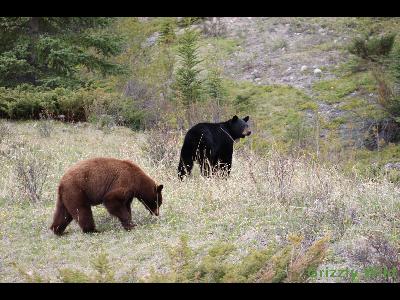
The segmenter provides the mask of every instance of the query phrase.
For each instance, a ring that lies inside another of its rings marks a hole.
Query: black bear
[[[202,176],[208,177],[222,170],[222,175],[229,175],[231,169],[232,163],[233,145],[236,140],[251,135],[248,124],[249,116],[239,119],[236,115],[233,118],[225,122],[217,123],[200,123],[192,127],[186,134],[181,151],[180,160],[178,168],[178,177],[182,180],[185,175],[190,175],[195,160],[199,163]]]
[[[134,196],[149,210],[151,214],[158,216],[160,207],[162,203],[162,193],[163,185],[159,185],[138,166],[131,161],[100,157],[86,160],[79,162],[73,166],[65,173],[60,182],[58,189],[58,197],[51,230],[57,235],[61,235],[72,220],[76,220],[83,232],[96,232],[91,207],[103,203],[111,215],[118,217],[124,229],[129,230],[136,226],[132,223],[131,208],[131,204]]]

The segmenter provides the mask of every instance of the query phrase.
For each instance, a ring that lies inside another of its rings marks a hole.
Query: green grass
[[[373,93],[376,89],[376,85],[372,75],[368,72],[365,73],[357,73],[330,80],[325,80],[317,82],[313,84],[312,88],[315,93],[317,98],[323,101],[330,103],[336,103],[340,102],[347,96],[355,91],[359,91],[363,93]]]
[[[353,113],[349,115],[348,114],[349,122],[354,115],[361,118],[371,120],[380,120],[388,116],[386,111],[381,107],[375,103],[371,103],[366,100],[362,98],[356,97],[350,97],[352,98],[347,98],[342,101],[339,105],[339,109]]]
[[[207,58],[212,61],[222,61],[230,57],[235,51],[240,50],[239,46],[240,46],[242,42],[240,38],[234,38],[212,37],[204,37],[199,40],[199,52],[202,57]]]
[[[303,92],[291,86],[281,85],[262,86],[254,84],[250,82],[241,82],[225,81],[228,93],[228,98],[235,109],[235,111],[244,116],[250,115],[255,132],[259,134],[252,139],[244,142],[251,145],[254,150],[261,153],[269,149],[275,145],[285,149],[289,149],[295,139],[299,139],[299,129],[301,138],[307,138],[310,130],[310,124],[305,120],[304,113],[305,109],[310,108],[316,108],[314,102]]]

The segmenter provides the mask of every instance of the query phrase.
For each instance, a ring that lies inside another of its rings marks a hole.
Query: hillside
[[[377,160],[375,151],[363,151],[366,149],[375,150],[380,141],[371,140],[371,130],[388,116],[378,103],[377,84],[370,71],[364,70],[354,73],[350,71],[355,57],[349,53],[348,48],[353,38],[371,30],[376,33],[395,32],[400,27],[399,18],[259,18],[243,17],[241,18],[221,18],[219,25],[223,34],[218,38],[213,37],[203,38],[201,45],[205,48],[204,53],[211,51],[219,54],[219,63],[225,76],[232,84],[228,85],[231,99],[239,95],[250,98],[251,108],[245,109],[245,113],[253,114],[261,124],[257,127],[259,134],[267,138],[269,143],[285,135],[303,135],[300,139],[311,139],[315,151],[316,144],[330,146],[335,149],[326,149],[330,160],[341,147],[349,148],[355,153],[357,160],[365,161],[367,165],[372,164],[384,165],[388,162],[396,162],[399,158],[396,153],[398,148],[392,145],[379,150],[383,152]],[[300,118],[290,117],[293,109]],[[388,140],[383,132],[379,139]]]

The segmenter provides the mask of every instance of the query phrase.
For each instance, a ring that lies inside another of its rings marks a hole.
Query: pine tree
[[[197,67],[203,61],[199,59],[198,48],[200,47],[197,45],[198,39],[198,35],[195,31],[187,29],[181,38],[178,50],[178,54],[181,64],[176,73],[176,78],[174,87],[176,96],[183,104],[187,110],[187,115],[190,126],[191,124],[191,113],[190,111],[195,103],[201,99],[202,93],[202,82],[198,75],[202,70]]]
[[[196,67],[202,62],[199,58],[198,52],[198,48],[197,44],[198,38],[197,33],[191,30],[186,30],[180,42],[180,45],[178,49],[178,56],[181,62],[181,67],[177,70],[176,77],[176,88],[181,98],[183,103],[187,106],[198,101],[200,97],[201,93],[201,81],[198,77],[201,70]]]
[[[120,66],[111,62],[109,58],[122,52],[122,42],[120,38],[104,30],[113,22],[113,18],[91,17],[0,17],[0,86],[11,87],[24,83],[40,86],[54,87],[59,86],[73,86],[85,84],[77,77],[80,67],[85,67],[90,71],[100,71],[102,75],[116,73],[122,70]]]

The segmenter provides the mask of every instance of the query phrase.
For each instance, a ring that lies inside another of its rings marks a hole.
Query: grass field
[[[363,267],[371,265],[399,265],[400,191],[398,184],[389,182],[384,176],[373,181],[368,181],[356,175],[346,177],[335,167],[316,163],[304,157],[288,157],[272,152],[266,157],[258,157],[244,147],[234,153],[233,169],[229,180],[201,178],[197,166],[191,179],[180,183],[176,174],[179,152],[183,136],[179,133],[163,136],[164,142],[152,133],[137,133],[122,127],[101,130],[90,124],[69,124],[39,121],[14,122],[2,121],[0,151],[0,282],[48,281],[55,282],[65,281],[65,270],[77,270],[85,274],[95,274],[99,258],[106,256],[115,281],[143,282],[152,271],[162,274],[170,270],[169,249],[178,245],[183,235],[187,237],[189,246],[197,251],[192,260],[199,261],[215,244],[226,243],[235,247],[226,259],[234,264],[254,250],[261,250],[271,245],[286,246],[290,235],[301,236],[300,250],[305,249],[319,239],[329,236],[329,249],[319,269],[348,267],[361,271]],[[95,222],[100,233],[84,235],[73,221],[63,237],[57,237],[49,230],[55,203],[58,182],[68,167],[80,160],[97,156],[113,157],[132,160],[144,169],[156,182],[164,185],[163,195],[164,201],[158,218],[151,216],[141,203],[134,200],[132,207],[133,221],[139,225],[129,232],[124,231],[118,221],[109,215],[102,205],[93,208]],[[35,203],[23,189],[17,165],[36,167],[36,180],[44,182],[41,196]],[[152,151],[156,147],[164,148],[166,155],[157,162]],[[350,281],[350,278],[309,278],[305,281]],[[368,279],[360,276],[359,281],[392,281],[383,278]],[[79,281],[78,274],[73,281]]]

